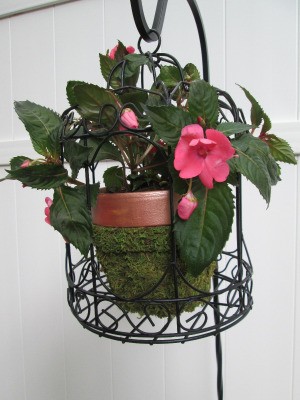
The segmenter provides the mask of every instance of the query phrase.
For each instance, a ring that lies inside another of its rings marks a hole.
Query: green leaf
[[[203,187],[198,191],[194,193],[198,200],[198,206],[191,216],[187,221],[183,221],[177,215],[175,222],[175,233],[177,242],[179,246],[180,256],[187,265],[190,272],[195,276],[200,274],[211,262],[215,261],[225,245],[231,231],[233,221],[234,211],[233,195],[227,184],[224,183],[220,184],[215,184],[214,188],[210,189]]]
[[[238,139],[231,142],[236,151],[238,157],[233,159],[237,169],[241,173],[255,185],[268,204],[270,202],[271,190],[271,186],[277,183],[280,179],[278,172],[278,167],[267,145],[259,139],[248,134],[244,134]]]
[[[89,153],[90,155],[92,149],[88,147],[82,145],[76,142],[72,141],[67,141],[65,144],[65,150],[64,154],[66,159],[69,163],[72,171],[72,178],[75,179],[78,175],[79,171],[84,165],[88,161]]]
[[[288,142],[278,137],[273,134],[267,134],[264,138],[270,149],[271,153],[275,160],[280,161],[287,163],[293,164],[297,164],[297,160],[296,159],[293,151]]]
[[[271,128],[272,127],[270,119],[258,102],[248,90],[243,87],[239,85],[238,85],[244,92],[247,98],[250,102],[252,106],[251,109],[251,124],[257,127],[263,122],[262,130],[260,130],[264,133],[268,132]]]
[[[111,126],[114,122],[116,117],[116,109],[118,109],[118,102],[116,96],[110,90],[102,88],[96,85],[90,84],[83,84],[74,86],[74,93],[76,101],[79,106],[78,110],[81,115],[87,119],[95,122],[99,122],[99,118],[102,107],[108,105],[112,105],[115,107],[106,107],[103,109],[101,121],[102,123],[107,124]]]
[[[216,128],[217,130],[222,132],[224,135],[229,136],[242,133],[248,131],[254,127],[251,125],[246,124],[238,122],[221,122]]]
[[[203,80],[197,80],[191,83],[190,88],[189,94],[188,103],[189,112],[193,115],[195,119],[200,116],[205,122],[207,128],[214,128],[217,124],[219,108],[217,92],[210,84]]]
[[[148,57],[142,54],[127,54],[124,58],[127,62],[128,60],[128,64],[127,64],[130,71],[132,71],[132,74],[140,67],[144,65],[152,66],[151,65],[151,64]]]
[[[262,127],[261,132],[266,133],[272,128],[271,120],[270,119],[266,113],[264,111],[263,116],[263,118],[264,122]]]
[[[179,177],[179,173],[174,167],[174,154],[173,152],[168,161],[168,166],[169,172],[172,178],[172,183],[174,192],[180,194],[184,194],[188,191],[188,187],[187,180],[183,179]]]
[[[99,54],[100,64],[101,72],[106,82],[108,82],[110,75],[112,69],[116,66],[117,62],[109,57],[108,55]],[[117,78],[111,80],[111,86],[114,88],[119,86],[120,84],[120,80],[119,78],[115,79]]]
[[[189,63],[184,67],[183,72],[184,70],[184,77],[185,81],[190,82],[201,79],[200,78],[200,74],[197,68],[194,64],[190,63]]]
[[[85,256],[87,256],[92,239],[92,224],[90,211],[88,210],[85,190],[82,188],[73,188],[65,186],[61,186],[55,190],[54,194],[53,203],[50,209],[50,216],[51,224],[55,230],[59,231],[65,239],[67,241],[71,243]]]
[[[59,133],[62,125],[62,121],[58,114],[47,108],[28,101],[21,101],[19,102],[15,102],[15,110],[20,119],[29,133],[33,147],[37,153],[47,157],[50,155],[55,159],[59,158],[60,150]]]
[[[104,172],[103,177],[104,183],[107,191],[110,192],[116,192],[120,191],[123,185],[123,169],[119,167],[115,166],[109,168]]]
[[[163,81],[165,85],[169,88],[173,88],[174,87],[181,81],[181,77],[178,68],[174,66],[162,66],[158,79],[159,80]]]
[[[106,142],[101,145],[100,150],[99,147],[102,142],[102,141],[96,138],[91,138],[87,140],[87,145],[94,150],[90,153],[89,161],[91,161],[94,157],[96,153],[95,162],[98,162],[96,161],[112,160],[122,162],[122,158],[121,153],[117,146],[116,146],[110,142]]]
[[[247,89],[239,85],[238,85],[244,92],[247,98],[250,102],[252,106],[251,109],[251,123],[257,127],[262,123],[263,117],[264,112],[262,108],[257,101]]]
[[[68,177],[68,172],[63,166],[55,164],[41,164],[37,165],[33,165],[25,168],[16,169],[8,171],[12,178],[18,180],[27,186],[34,188],[43,190],[48,189],[55,188],[63,184],[67,181]]]
[[[70,106],[72,106],[73,107],[78,105],[77,100],[75,96],[74,89],[77,85],[82,85],[86,84],[85,82],[81,81],[69,81],[67,82],[66,91],[67,96]]]
[[[128,53],[128,52],[125,45],[119,40],[118,41],[117,49],[115,54],[114,59],[117,62],[122,61],[124,58]]]
[[[177,144],[183,127],[192,123],[193,121],[191,115],[181,109],[177,108],[173,106],[148,106],[145,110],[153,129],[161,139],[165,141],[169,146],[175,147]]]
[[[10,161],[10,166],[11,170],[15,170],[20,168],[24,161],[28,160],[32,161],[33,160],[25,156],[15,156],[17,157],[13,157]]]
[[[143,105],[147,103],[148,98],[148,94],[145,92],[141,90],[135,89],[130,90],[119,95],[120,99],[125,107],[127,103],[130,108],[130,104],[134,104],[137,109],[142,113],[143,111]]]

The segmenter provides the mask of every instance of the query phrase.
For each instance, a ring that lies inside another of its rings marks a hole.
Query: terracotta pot
[[[98,196],[96,205],[92,212],[93,223],[97,225],[109,227],[140,227],[161,226],[170,225],[171,221],[170,204],[170,195],[168,190],[161,190],[159,191],[129,192],[130,193],[100,193]]]
[[[168,315],[174,316],[176,311],[174,303],[172,299],[174,295],[174,280],[171,265],[171,227],[170,196],[169,191],[163,191],[120,193],[100,193],[95,207],[92,212],[95,245],[98,259],[105,274],[112,294],[127,300],[117,302],[124,310],[142,315],[149,314],[162,318]],[[215,265],[208,267],[199,277],[194,277],[187,273],[184,263],[177,256],[177,266],[188,282],[198,289],[209,292],[211,278]],[[179,298],[185,298],[198,294],[178,276],[177,280]],[[202,302],[198,300],[188,302],[183,311],[192,311]],[[156,299],[164,299],[162,304]],[[178,196],[173,203],[177,204]],[[165,301],[170,299],[170,303]],[[134,301],[138,298],[139,302]]]

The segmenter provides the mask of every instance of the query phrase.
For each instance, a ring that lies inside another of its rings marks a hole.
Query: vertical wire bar
[[[222,369],[223,364],[222,349],[221,336],[220,332],[215,335],[215,348],[216,352],[217,370],[217,388],[218,400],[223,400],[223,367]],[[216,326],[218,326],[220,322],[219,305],[219,298],[218,294],[214,294],[214,302],[215,306],[214,311],[214,318]],[[213,279],[213,287],[215,292],[217,291],[219,283],[218,282],[217,272],[218,268],[218,263],[217,265]]]

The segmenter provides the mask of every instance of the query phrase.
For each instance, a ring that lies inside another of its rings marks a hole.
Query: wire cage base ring
[[[69,286],[68,293],[68,302],[72,312],[83,327],[100,336],[123,342],[153,344],[182,343],[215,335],[235,325],[247,315],[252,307],[252,268],[249,260],[239,260],[236,252],[223,252],[219,265],[213,276],[213,287],[209,294],[203,293],[187,298],[157,299],[151,298],[126,299],[115,296],[110,290],[106,275],[100,271],[98,262],[92,259],[82,259],[74,265],[72,261],[70,245],[67,245],[66,267],[67,265]],[[138,304],[143,313],[129,313],[130,303]],[[152,307],[160,310],[160,318],[152,315]],[[193,302],[197,303],[192,312],[186,312],[185,309],[190,309]],[[175,310],[174,314],[169,310]]]

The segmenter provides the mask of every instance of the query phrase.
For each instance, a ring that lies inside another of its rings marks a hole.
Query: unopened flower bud
[[[113,60],[115,59],[115,55],[117,51],[118,47],[118,46],[117,44],[114,48],[113,47],[109,53],[109,58]],[[126,50],[128,54],[131,54],[135,52],[135,48],[131,46],[127,46],[129,47],[126,47]]]
[[[19,166],[22,168],[26,168],[30,166],[31,162],[31,160],[27,159],[28,160],[24,160],[22,164]]]
[[[180,218],[184,220],[188,220],[192,214],[195,209],[197,208],[198,202],[196,198],[193,194],[192,191],[188,191],[186,195],[182,197],[178,205],[177,211]]]
[[[120,130],[133,129],[135,129],[139,127],[139,123],[135,113],[129,108],[125,108],[120,118],[120,120],[124,126],[120,125]]]
[[[50,218],[50,208],[53,203],[53,200],[51,198],[47,197],[45,198],[45,202],[47,206],[44,211],[46,217],[45,218],[45,222],[49,224],[50,225],[51,225]]]

